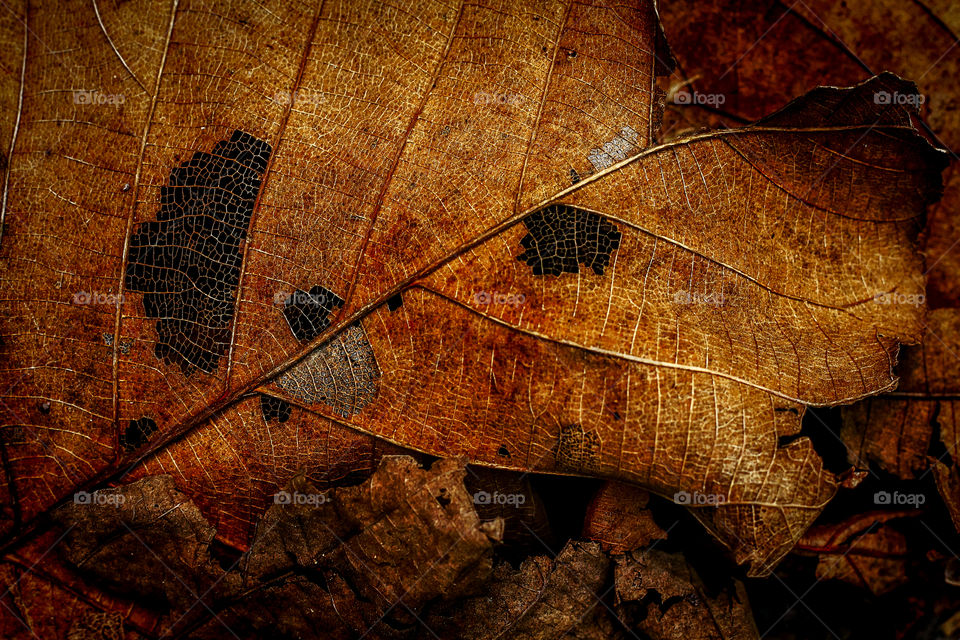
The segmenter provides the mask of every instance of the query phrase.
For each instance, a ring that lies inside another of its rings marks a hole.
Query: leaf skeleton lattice
[[[142,223],[132,237],[125,281],[127,290],[144,294],[143,302],[146,315],[156,319],[157,340],[155,355],[166,363],[178,365],[185,376],[196,369],[212,374],[231,343],[235,293],[241,274],[243,249],[256,200],[271,152],[271,145],[237,129],[229,139],[219,142],[211,152],[197,152],[190,160],[171,170],[168,184],[161,188],[160,207],[156,220]]]

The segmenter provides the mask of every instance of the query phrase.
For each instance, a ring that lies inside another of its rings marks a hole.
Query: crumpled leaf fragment
[[[596,543],[569,542],[554,559],[544,555],[530,556],[517,570],[505,563],[497,565],[483,594],[460,603],[455,610],[435,617],[442,637],[457,637],[465,639],[510,638],[520,640],[549,640],[557,638],[582,638],[596,633],[598,622],[594,616],[603,617],[606,612],[599,598],[609,590],[604,586],[609,583],[611,562]]]
[[[321,628],[329,638],[352,638],[369,631],[372,637],[397,638],[417,628],[419,612],[433,603],[458,598],[476,589],[491,571],[493,544],[501,538],[502,522],[480,523],[462,481],[465,471],[463,463],[451,460],[438,461],[427,471],[407,456],[386,456],[369,480],[360,485],[320,492],[301,476],[292,480],[258,524],[252,548],[227,567],[213,558],[210,545],[215,533],[193,503],[176,490],[170,476],[152,476],[113,490],[87,504],[69,504],[56,512],[57,522],[68,530],[61,552],[74,567],[128,594],[167,602],[170,628],[208,638],[223,637],[225,627],[241,637],[273,631],[281,636],[315,636]]]
[[[759,634],[753,620],[745,588],[742,582],[735,580],[716,593],[709,592],[695,569],[689,565],[683,555],[650,548],[643,551],[631,552],[615,560],[615,584],[619,605],[631,613],[637,628],[656,640],[679,640],[695,638],[699,640],[759,640]]]
[[[469,466],[465,481],[466,487],[472,498],[474,506],[481,520],[486,522],[500,518],[503,523],[503,542],[534,549],[541,553],[544,545],[552,547],[555,541],[543,500],[529,481],[529,474],[477,466]]]
[[[95,576],[115,591],[133,593],[173,609],[185,609],[195,603],[197,596],[212,588],[222,590],[228,586],[219,580],[224,574],[223,570],[212,558],[209,549],[216,533],[195,505],[177,490],[171,476],[153,476],[122,487],[102,490],[79,498],[54,512],[54,521],[66,531],[66,538],[56,549],[68,563],[84,573]]]

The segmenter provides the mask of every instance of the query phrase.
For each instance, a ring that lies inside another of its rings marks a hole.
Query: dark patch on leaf
[[[150,438],[157,430],[157,424],[152,418],[146,417],[142,417],[139,419],[131,422],[125,431],[121,434],[120,441],[121,446],[127,451],[132,451],[138,449],[148,442]]]
[[[295,337],[301,342],[307,342],[319,335],[329,326],[331,321],[329,316],[334,309],[343,307],[344,300],[328,289],[321,286],[314,286],[308,291],[298,290],[286,300],[283,313]]]
[[[279,423],[284,423],[290,418],[292,409],[290,403],[282,399],[264,394],[260,394],[260,407],[265,422],[269,422],[276,419]]]
[[[146,316],[156,319],[157,341],[154,354],[162,361],[179,366],[185,376],[197,369],[213,374],[231,342],[235,292],[239,281],[244,245],[254,206],[272,149],[267,143],[237,129],[230,139],[217,143],[211,152],[196,152],[190,160],[171,170],[168,184],[161,187],[160,208],[156,220],[140,224],[131,238],[125,284],[128,290],[145,294],[143,300]]]
[[[498,450],[497,452],[499,456],[510,458],[511,456],[510,452],[509,451],[505,446],[501,445]]]
[[[593,474],[600,470],[600,439],[595,431],[585,432],[581,425],[575,424],[563,427],[555,451],[558,466],[563,470],[572,472]]]
[[[562,273],[579,273],[579,264],[592,268],[595,274],[602,275],[605,267],[609,265],[612,252],[618,249],[622,236],[617,226],[598,214],[562,205],[552,205],[535,212],[523,220],[529,233],[521,239],[521,244],[525,251],[517,258],[531,266],[535,275],[553,275],[558,276]]]
[[[403,305],[402,293],[397,293],[397,294],[388,299],[387,303],[389,311],[395,311]]]
[[[571,184],[575,184],[579,182],[581,178],[578,172],[573,168],[571,168],[569,174],[570,174]]]

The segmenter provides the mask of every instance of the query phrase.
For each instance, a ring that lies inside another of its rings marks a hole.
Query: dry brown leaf
[[[953,79],[960,64],[960,48],[955,46],[960,21],[947,3],[904,3],[892,1],[807,2],[788,6],[766,0],[708,3],[680,1],[666,4],[661,13],[678,62],[675,84],[687,77],[695,81],[684,91],[724,97],[720,110],[728,120],[749,119],[784,103],[797,92],[821,83],[846,84],[868,77],[873,70],[888,69],[916,80],[921,92],[901,98],[921,101],[921,112],[933,136],[949,148],[960,148],[960,121],[957,116],[960,97]],[[940,459],[932,468],[958,530],[960,530],[960,479],[951,463],[958,443],[955,401],[958,372],[955,311],[934,311],[924,323],[928,333],[924,346],[905,348],[898,371],[903,377],[899,388],[892,394],[870,399],[844,409],[843,438],[848,447],[850,462],[864,469],[871,463],[905,480],[923,475],[930,466],[928,454]],[[930,306],[953,309],[960,304],[960,226],[960,181],[954,165],[945,172],[944,197],[930,209],[924,240],[927,270],[926,292]],[[675,104],[667,113],[685,112],[681,117],[696,126],[708,122],[703,113]],[[768,73],[776,65],[777,74]]]
[[[796,547],[798,553],[815,555],[818,559],[816,574],[817,579],[839,579],[870,590],[875,595],[886,593],[907,581],[908,547],[905,536],[887,524],[891,520],[912,516],[914,512],[892,512],[859,514],[843,522],[811,527]]]
[[[355,487],[331,489],[323,494],[302,477],[296,477],[259,522],[251,550],[226,566],[210,554],[215,531],[188,498],[176,490],[171,476],[149,476],[129,485],[98,493],[86,503],[69,505],[55,512],[66,537],[59,550],[73,567],[129,597],[147,598],[167,614],[166,630],[198,637],[223,638],[224,627],[244,638],[271,630],[283,637],[314,634],[324,628],[329,638],[351,638],[369,631],[377,638],[400,637],[403,629],[416,625],[418,613],[431,603],[451,601],[469,594],[490,574],[492,547],[503,531],[499,521],[481,525],[463,484],[464,466],[453,461],[439,461],[427,472],[408,457],[388,456],[369,480]]]
[[[914,248],[924,207],[937,197],[943,158],[914,131],[909,107],[877,104],[878,91],[915,92],[914,86],[887,73],[850,90],[819,89],[755,125],[649,147],[660,122],[655,76],[670,67],[653,5],[515,4],[416,4],[404,12],[378,5],[225,4],[221,7],[131,3],[95,14],[89,4],[32,10],[16,47],[16,23],[1,24],[10,55],[22,51],[19,101],[7,101],[2,123],[17,122],[5,173],[0,288],[5,397],[2,437],[8,534],[18,542],[58,501],[128,471],[138,461],[177,467],[195,453],[184,444],[194,435],[215,449],[225,419],[249,421],[252,411],[240,407],[251,390],[286,399],[317,414],[316,435],[335,421],[418,451],[512,469],[601,476],[633,482],[668,497],[689,496],[696,516],[755,574],[763,574],[786,553],[834,492],[835,482],[804,437],[780,448],[778,438],[798,433],[803,404],[845,403],[894,387],[891,365],[899,345],[920,340],[922,307],[874,304],[875,295],[922,295],[921,261]],[[228,493],[235,464],[213,461],[221,492]]]
[[[313,415],[298,407],[288,405],[279,411],[283,416],[265,415],[262,406],[265,397],[250,397],[218,414],[205,429],[193,431],[155,454],[148,457],[124,478],[129,481],[152,475],[169,474],[174,478],[178,489],[191,499],[216,529],[220,541],[242,550],[248,549],[257,523],[273,500],[273,496],[301,471],[313,485],[322,490],[338,485],[355,484],[369,476],[385,455],[417,454]]]
[[[718,593],[712,594],[707,591],[700,577],[681,554],[669,553],[652,548],[642,552],[633,552],[616,560],[615,581],[618,602],[628,609],[643,609],[637,605],[645,605],[645,616],[638,615],[637,627],[654,640],[680,640],[694,638],[698,640],[759,640],[759,634],[754,623],[744,584],[737,580]]]
[[[666,538],[667,534],[654,520],[652,512],[648,509],[649,493],[635,486],[609,481],[604,483],[593,498],[587,510],[583,531],[584,538],[598,542],[604,550],[611,554],[621,554],[647,547],[655,540]]]
[[[887,261],[892,252],[919,269],[919,258],[896,248],[910,246],[932,181],[911,195],[884,196],[901,169],[881,168],[891,139],[884,134],[871,142],[877,122],[910,126],[907,112],[878,107],[873,98],[878,90],[909,90],[889,74],[852,90],[820,89],[752,128],[702,136],[649,150],[599,179],[586,179],[561,200],[566,206],[603,213],[600,224],[623,226],[609,285],[595,273],[548,279],[517,269],[514,249],[538,233],[538,222],[503,231],[502,242],[481,245],[402,294],[402,305],[380,307],[264,389],[331,417],[342,410],[341,400],[329,395],[323,371],[373,366],[374,354],[390,352],[392,360],[378,360],[379,389],[375,399],[358,383],[351,391],[364,397],[363,407],[347,419],[359,429],[437,455],[461,455],[495,466],[616,477],[636,482],[664,495],[720,496],[728,505],[694,511],[758,575],[784,554],[834,491],[834,483],[804,437],[778,450],[776,437],[799,431],[800,401],[821,404],[848,401],[895,386],[890,370],[896,336],[911,341],[919,338],[921,306],[875,304],[877,294],[922,295],[922,281]],[[801,219],[810,214],[826,226],[826,196],[838,188],[868,212],[817,230],[838,241],[824,248],[805,232],[785,229],[770,207],[783,205]],[[538,291],[535,305],[493,304],[476,294],[491,291]],[[866,278],[886,277],[890,284],[835,286],[850,277],[844,254],[856,261],[871,255],[861,274]],[[865,179],[851,175],[865,170],[882,172],[870,193],[854,196],[849,187]],[[923,142],[909,134],[894,137],[901,152]],[[782,199],[793,185],[807,190],[807,201]],[[916,168],[942,163],[940,154],[923,154]],[[594,314],[577,309],[598,309],[607,319],[598,329]],[[678,215],[682,211],[713,211],[711,218]],[[746,328],[749,339],[733,340],[737,327]],[[843,161],[843,151],[860,154],[857,161]],[[624,213],[612,214],[606,204],[615,201]],[[566,316],[565,323],[547,328],[551,319]],[[698,176],[702,189],[684,188]],[[844,166],[823,180],[822,170]],[[915,214],[892,214],[907,205]],[[874,232],[853,231],[867,223]],[[736,238],[721,229],[738,228]]]
[[[675,0],[662,5],[660,12],[679,66],[672,78],[664,127],[667,137],[705,126],[735,126],[757,118],[818,85],[851,86],[884,69],[917,81],[922,99],[921,112],[933,135],[955,153],[960,147],[960,96],[954,79],[960,67],[960,49],[955,44],[960,27],[955,8],[948,2],[909,3],[896,0],[849,0],[839,3],[826,0],[787,4],[775,0]],[[929,269],[927,293],[932,308],[960,306],[960,252],[954,251],[960,238],[960,177],[953,167],[945,175],[944,197],[929,212],[925,249]],[[908,94],[899,99],[918,100]]]
[[[956,527],[960,532],[960,472],[957,467],[957,452],[960,443],[960,364],[960,309],[936,309],[927,316],[928,335],[923,344],[906,351],[900,367],[901,383],[896,391],[843,410],[844,427],[841,433],[850,453],[851,462],[863,468],[872,462],[884,470],[906,479],[924,476],[930,468]]]
[[[462,602],[451,612],[444,612],[429,621],[443,637],[470,639],[510,638],[520,640],[545,640],[613,637],[608,635],[597,635],[606,612],[600,597],[606,592],[610,577],[611,561],[595,543],[568,543],[554,559],[540,554],[526,559],[517,570],[506,564],[497,565],[489,585],[482,595]]]

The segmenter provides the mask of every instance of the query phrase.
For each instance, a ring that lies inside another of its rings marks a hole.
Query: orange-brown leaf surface
[[[191,501],[172,531],[189,538],[207,573],[184,561],[194,588],[208,588],[223,572],[203,555],[213,537],[255,555],[271,496],[294,479],[320,486],[358,482],[400,448],[507,470],[597,477],[630,483],[685,505],[752,575],[765,575],[788,552],[832,497],[838,484],[800,429],[805,406],[847,404],[894,388],[899,345],[918,343],[923,335],[924,266],[917,246],[926,208],[939,198],[945,155],[916,130],[916,106],[877,98],[918,93],[915,84],[886,72],[845,88],[818,88],[736,130],[704,131],[658,144],[663,98],[656,81],[673,67],[654,4],[597,2],[317,3],[175,0],[170,3],[71,3],[13,7],[1,23],[0,148],[5,150],[0,267],[0,368],[2,372],[2,531],[11,546],[22,545],[55,522],[93,524],[70,504],[75,493],[137,479],[171,502]],[[341,623],[354,630],[375,620],[389,598],[369,592]],[[70,550],[87,549],[78,528]],[[894,297],[919,304],[878,304]]]

